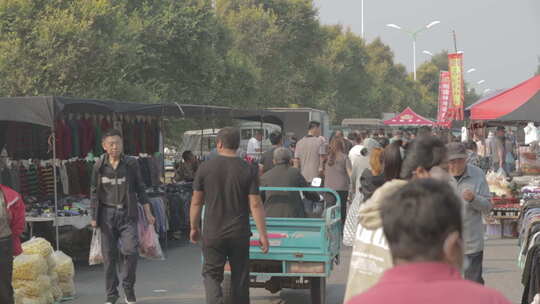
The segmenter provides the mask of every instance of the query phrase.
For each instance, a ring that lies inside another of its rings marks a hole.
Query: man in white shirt
[[[257,159],[259,158],[262,151],[262,132],[261,130],[257,130],[254,137],[251,138],[248,142],[247,148],[247,152],[248,156],[253,157],[251,158]]]
[[[368,138],[369,134],[366,132],[362,132],[357,135],[356,141],[356,145],[350,150],[348,155],[352,165],[354,165],[354,162],[363,155],[361,153],[364,148],[364,143],[363,145],[364,140]]]

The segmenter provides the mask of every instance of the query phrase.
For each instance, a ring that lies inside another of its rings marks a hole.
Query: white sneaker
[[[128,304],[136,304],[136,301],[131,301],[133,302],[128,301],[126,297],[125,299],[125,303]]]

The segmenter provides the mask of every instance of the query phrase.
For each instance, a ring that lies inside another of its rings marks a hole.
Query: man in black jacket
[[[123,155],[123,139],[121,133],[114,129],[104,134],[102,138],[102,146],[106,152],[95,164],[91,179],[91,187],[92,227],[99,227],[101,231],[103,260],[105,268],[107,296],[106,304],[115,304],[119,297],[118,288],[119,282],[117,274],[117,266],[118,250],[120,250],[122,267],[122,282],[127,304],[132,304],[136,302],[134,289],[138,256],[138,235],[137,231],[138,209],[137,205],[139,201],[143,205],[149,224],[155,224],[155,219],[151,212],[137,159]]]

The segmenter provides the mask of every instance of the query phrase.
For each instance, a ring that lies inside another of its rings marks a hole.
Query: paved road
[[[145,304],[167,304],[171,303],[192,304],[204,304],[204,291],[200,274],[200,251],[198,247],[186,244],[172,244],[168,251],[168,259],[164,261],[151,261],[141,260],[139,265],[137,289],[138,303]],[[490,240],[486,244],[485,263],[485,276],[486,284],[502,292],[514,303],[519,303],[522,290],[520,282],[521,271],[516,267],[517,247],[517,241],[512,239]],[[101,267],[91,267],[77,266],[76,284],[78,296],[72,303],[81,304],[90,304],[103,303],[103,273]],[[273,295],[263,289],[251,289],[252,304],[310,304],[309,291],[286,291]],[[350,250],[345,249],[342,253],[343,262],[335,271],[328,283],[328,304],[342,304],[347,277],[348,262],[350,257]]]

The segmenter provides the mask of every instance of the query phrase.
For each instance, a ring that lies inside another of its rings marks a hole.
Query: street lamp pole
[[[392,28],[403,31],[411,37],[413,41],[413,73],[415,82],[417,80],[416,67],[416,39],[418,35],[422,32],[423,32],[440,23],[440,21],[436,20],[431,22],[423,27],[415,31],[412,31],[404,29],[400,26],[395,24],[388,24],[385,26]]]
[[[363,40],[365,40],[364,29],[364,0],[361,0],[361,36]]]
[[[413,40],[413,62],[414,78],[415,82],[417,80],[416,63],[416,37],[414,37]]]

